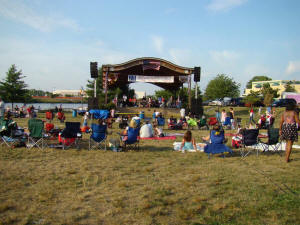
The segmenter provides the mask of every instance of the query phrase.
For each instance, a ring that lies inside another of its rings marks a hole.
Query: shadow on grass
[[[140,146],[140,151],[158,152],[163,151],[174,151],[173,148],[172,144],[171,146],[160,146],[146,145],[142,145],[144,146]]]

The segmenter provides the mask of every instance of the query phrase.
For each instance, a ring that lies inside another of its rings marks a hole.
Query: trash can
[[[141,118],[139,119],[144,119],[145,117],[144,111],[141,111],[139,117]]]
[[[72,117],[77,117],[77,111],[78,110],[74,109],[72,111]]]

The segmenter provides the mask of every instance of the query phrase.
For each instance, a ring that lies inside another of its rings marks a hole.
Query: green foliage
[[[28,90],[29,95],[32,96],[50,96],[51,94],[51,93],[46,91],[33,89],[29,89],[31,90]]]
[[[247,104],[250,104],[251,106],[257,102],[260,101],[260,91],[250,91],[250,94],[245,97],[243,101]]]
[[[272,79],[266,76],[254,76],[252,79],[247,82],[246,87],[247,89],[251,89],[252,87],[252,82],[261,81],[267,81],[272,80]]]
[[[155,91],[155,96],[156,98],[160,97],[164,97],[167,101],[171,96],[173,96],[173,100],[175,100],[178,98],[178,94],[181,101],[183,107],[187,107],[188,103],[188,88],[186,87],[184,87],[179,89],[174,93],[169,90],[163,90]],[[197,87],[197,95],[198,99],[202,99],[202,97],[201,92],[199,87]],[[192,90],[191,88],[191,93],[192,99],[195,99],[195,88],[193,88]],[[175,94],[175,97],[174,95]]]
[[[296,92],[296,90],[294,86],[292,86],[292,82],[290,80],[285,86],[285,92]]]
[[[117,87],[108,89],[107,96],[107,102],[109,103],[115,98],[113,97],[117,96],[119,100],[123,95],[125,95],[129,98],[133,98],[135,93],[133,89],[130,89],[128,84]],[[96,80],[96,95],[99,99],[99,105],[104,105],[105,103],[105,94],[103,88],[103,76],[102,69],[99,69],[99,75],[97,79]],[[88,82],[86,86],[86,92],[89,98],[90,97],[94,97],[94,80],[90,80],[86,81]]]
[[[237,83],[231,78],[224,74],[219,74],[213,79],[209,82],[206,88],[205,93],[204,95],[206,99],[214,99],[228,97],[238,97],[240,93],[239,89],[240,85],[241,84]]]
[[[155,91],[155,96],[156,98],[161,97],[166,98],[164,99],[168,99],[172,96],[174,97],[173,95],[175,94],[173,93],[169,90],[157,90],[159,91]]]
[[[96,96],[98,96],[99,98],[99,96],[102,92],[103,91],[102,84],[102,68],[98,70],[98,74],[99,74],[98,78],[96,80]],[[94,80],[90,80],[86,81],[88,82],[86,86],[86,93],[88,96],[89,97],[94,97]]]
[[[26,88],[27,86],[23,80],[22,79],[26,76],[22,76],[22,72],[21,70],[17,71],[17,67],[13,64],[9,69],[4,80],[0,82],[0,94],[4,101],[13,103],[18,102],[26,102],[30,100],[31,98],[27,89]]]

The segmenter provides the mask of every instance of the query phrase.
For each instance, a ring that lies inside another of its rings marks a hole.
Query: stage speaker
[[[90,62],[90,70],[91,78],[98,78],[98,73],[97,62]]]
[[[198,118],[200,118],[203,114],[203,112],[202,99],[200,98],[196,99],[192,99],[192,101],[191,110],[190,110],[192,114],[196,116]]]
[[[201,67],[194,67],[194,82],[199,82],[200,81],[201,71]]]
[[[88,110],[93,109],[99,109],[99,107],[98,98],[90,97],[88,99]]]

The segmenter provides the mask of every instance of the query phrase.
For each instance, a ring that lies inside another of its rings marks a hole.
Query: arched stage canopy
[[[144,57],[142,58],[138,58],[119,64],[110,64],[102,65],[103,79],[103,88],[108,89],[112,87],[116,87],[135,82],[142,82],[151,83],[165,89],[170,90],[176,90],[181,87],[183,83],[190,81],[188,76],[194,73],[194,68],[191,68],[179,66],[163,59],[150,57]]]

